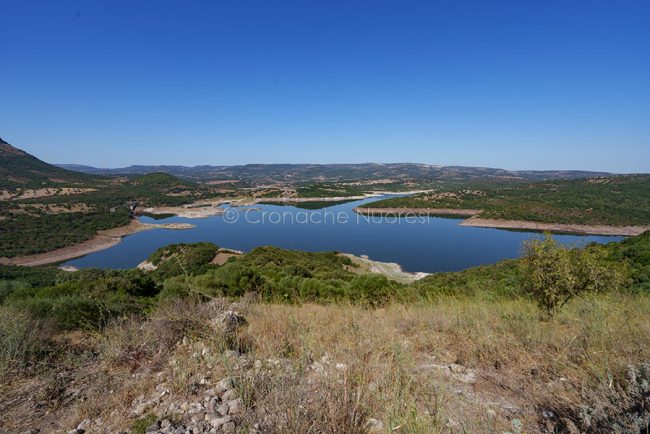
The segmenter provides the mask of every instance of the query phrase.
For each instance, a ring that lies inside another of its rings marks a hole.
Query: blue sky
[[[631,172],[650,172],[650,1],[510,1],[316,1],[61,1],[1,0],[0,137],[48,161],[111,167],[133,164],[218,164],[304,162],[413,162],[529,169],[585,169]]]

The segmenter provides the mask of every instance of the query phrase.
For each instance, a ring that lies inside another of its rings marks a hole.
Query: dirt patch
[[[58,188],[50,188],[34,189],[22,190],[11,196],[11,199],[16,200],[28,199],[44,197],[70,195],[81,194],[89,192],[97,191],[97,189],[91,188],[79,188],[62,187]]]
[[[234,257],[240,257],[243,253],[239,251],[230,250],[224,249],[220,249],[211,262],[213,264],[218,265],[222,265],[227,262],[229,258]]]

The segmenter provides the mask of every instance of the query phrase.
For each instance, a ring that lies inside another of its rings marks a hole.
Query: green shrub
[[[616,289],[622,286],[625,280],[623,267],[610,263],[605,265],[606,252],[604,248],[593,246],[587,249],[566,249],[559,245],[548,233],[543,240],[535,240],[525,243],[525,252],[523,258],[526,280],[526,289],[535,300],[546,316],[550,318],[572,298],[582,293]]]

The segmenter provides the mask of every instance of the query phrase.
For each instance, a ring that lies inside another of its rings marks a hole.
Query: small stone
[[[384,431],[384,426],[382,421],[373,418],[369,418],[366,423],[367,432],[370,433],[380,433]]]
[[[228,401],[228,414],[232,416],[236,415],[242,412],[242,400],[239,398]]]
[[[90,419],[85,419],[81,421],[77,427],[78,430],[84,430],[84,431],[89,429],[92,422]]]
[[[247,322],[243,315],[235,311],[226,311],[221,318],[221,324],[224,331],[226,335],[231,335],[237,331],[241,327],[247,323]]]
[[[450,363],[449,368],[452,373],[460,374],[458,373],[463,373],[467,370],[466,369],[464,366],[458,364],[451,364]]]
[[[449,428],[452,428],[460,426],[460,423],[450,418],[447,418],[446,426]]]
[[[242,411],[242,404],[243,406],[242,400],[238,398],[227,402],[227,406],[228,410],[227,411],[229,415],[237,415],[241,413]]]
[[[156,421],[147,427],[145,431],[146,433],[150,433],[157,432],[159,429],[159,421]]]
[[[215,428],[219,428],[223,426],[225,424],[231,421],[231,417],[229,416],[225,416],[223,417],[217,417],[213,418],[208,422]]]
[[[193,422],[191,423],[197,424],[203,421],[205,418],[206,413],[205,413],[201,411],[194,414],[190,417],[190,420]]]
[[[232,379],[230,377],[226,377],[220,381],[215,385],[214,390],[219,394],[220,394],[230,389],[232,389],[233,385]]]
[[[234,423],[235,422],[226,422],[222,427],[222,431],[225,433],[231,433],[235,432],[236,427]]]
[[[229,412],[229,405],[228,403],[224,403],[219,405],[216,407],[216,412],[222,416],[224,416],[228,414]]]
[[[225,392],[222,396],[222,400],[226,402],[233,400],[237,398],[237,393],[234,389],[230,389],[226,391]]]

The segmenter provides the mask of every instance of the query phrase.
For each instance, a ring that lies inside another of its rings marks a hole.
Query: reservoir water
[[[162,223],[182,222],[196,225],[194,229],[182,230],[155,229],[127,236],[116,246],[69,261],[65,264],[77,267],[134,268],[158,248],[172,243],[208,241],[225,248],[247,251],[259,246],[271,245],[283,248],[310,251],[337,251],[367,256],[374,260],[399,263],[405,271],[422,272],[455,271],[478,265],[493,263],[503,259],[519,257],[523,240],[542,237],[540,233],[458,226],[462,219],[431,217],[369,217],[356,214],[352,209],[378,198],[373,198],[339,204],[316,210],[307,210],[291,206],[265,205],[258,204],[251,207],[227,208],[226,214],[200,219],[173,217],[157,221],[143,216],[140,221]],[[565,244],[578,246],[593,242],[605,243],[620,240],[624,237],[598,236],[554,235],[557,240]]]

